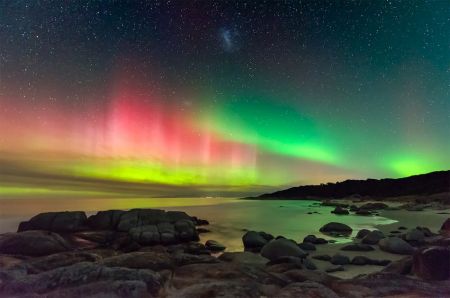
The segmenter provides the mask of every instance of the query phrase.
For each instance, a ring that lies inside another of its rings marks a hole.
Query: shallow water
[[[90,214],[100,210],[142,208],[159,208],[167,210],[182,210],[193,216],[209,220],[212,225],[205,227],[212,231],[201,235],[202,241],[209,239],[214,239],[226,245],[228,251],[239,251],[243,249],[241,237],[245,233],[243,229],[263,231],[276,235],[281,235],[299,241],[309,234],[320,235],[319,228],[328,222],[335,221],[347,224],[354,229],[353,235],[362,228],[374,229],[378,225],[389,225],[397,221],[382,216],[370,217],[349,215],[341,216],[330,213],[333,208],[314,205],[315,201],[298,201],[286,200],[266,201],[244,200],[225,198],[186,198],[132,199],[128,198],[124,199],[73,199],[69,200],[51,199],[0,199],[0,233],[15,231],[19,222],[41,212],[71,210],[82,210]],[[338,242],[350,241],[350,238],[337,238]],[[306,214],[315,211],[321,214]],[[324,235],[320,236],[331,239]]]

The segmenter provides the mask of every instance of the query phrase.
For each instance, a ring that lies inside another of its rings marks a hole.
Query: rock
[[[339,206],[338,206],[332,211],[330,212],[338,215],[348,215],[349,213],[349,211],[348,210],[343,208]]]
[[[31,230],[43,230],[57,232],[73,232],[82,230],[86,229],[87,223],[87,218],[85,213],[81,211],[67,211],[65,212],[53,212],[41,213],[36,215],[26,222],[22,222],[19,226],[18,230],[19,232]]]
[[[200,219],[194,216],[193,218],[192,216],[192,218],[197,226],[201,226],[208,225],[210,224],[208,220],[202,219]]]
[[[262,232],[258,232],[266,241],[270,241],[275,238],[274,237],[274,236],[268,233],[261,231]]]
[[[0,253],[23,255],[34,256],[42,256],[67,251],[71,249],[70,244],[59,235],[51,232],[30,230],[28,231],[17,233],[7,233],[0,236]]]
[[[361,239],[363,238],[370,233],[370,230],[366,229],[362,229],[360,230],[359,230],[356,236],[357,239]]]
[[[226,246],[225,246],[217,241],[213,240],[207,240],[205,244],[205,245],[209,250],[217,252],[218,251],[222,251],[226,249]]]
[[[116,230],[121,217],[125,212],[126,211],[120,210],[110,210],[106,211],[101,211],[97,212],[97,214],[91,216],[87,219],[87,223],[90,228],[96,230]]]
[[[172,244],[177,242],[177,240],[175,228],[174,224],[167,222],[157,223],[157,229],[160,235],[160,240],[162,244]]]
[[[80,285],[75,287],[64,288],[60,288],[45,294],[45,297],[51,298],[68,297],[129,297],[131,298],[146,297],[150,294],[147,291],[147,285],[142,281],[137,281],[133,280],[127,281],[117,280],[119,281],[103,281]]]
[[[376,203],[368,203],[364,204],[358,208],[361,208],[359,209],[372,210],[376,210],[385,209],[389,207],[387,204],[379,202],[374,202]]]
[[[336,255],[332,256],[330,262],[334,265],[345,265],[350,264],[350,260],[349,257],[342,255],[338,254],[334,254]]]
[[[340,279],[321,271],[317,271],[301,269],[293,269],[284,272],[284,275],[290,279],[291,281],[298,282],[311,281],[326,285],[327,286],[331,285],[331,284],[336,281]]]
[[[397,228],[399,229],[397,230],[407,230],[407,228],[403,226],[401,226]]]
[[[425,237],[424,233],[420,230],[416,228],[417,229],[412,229],[407,232],[404,237],[405,240],[409,242],[420,243],[421,243],[424,241]]]
[[[320,231],[324,233],[336,233],[340,235],[350,235],[352,232],[352,228],[347,225],[340,223],[334,222],[330,222],[322,227],[321,229],[320,227]]]
[[[96,295],[85,290],[88,287],[94,287],[95,283],[102,282],[103,289],[98,289],[102,291],[109,291],[108,286],[113,289],[118,285],[113,282],[120,281],[132,281],[141,282],[146,285],[146,289],[150,294],[149,296],[157,294],[161,288],[162,282],[160,275],[150,270],[140,270],[116,267],[110,268],[94,263],[81,262],[76,264],[55,269],[37,274],[26,275],[15,279],[5,280],[2,284],[0,296],[25,296],[32,297],[38,294],[52,297],[52,291],[57,291],[55,296],[59,297],[58,293],[64,294],[65,291],[73,291],[70,293],[81,293],[88,296],[105,297]],[[120,289],[117,289],[118,292],[115,297],[125,296],[129,293],[124,289],[124,293],[120,296]]]
[[[331,260],[331,256],[327,255],[315,255],[311,257],[314,259],[325,261],[329,261]]]
[[[76,241],[78,240],[76,239],[85,240],[103,245],[109,245],[113,243],[117,235],[118,234],[114,231],[107,230],[103,230],[99,231],[83,231],[74,233],[71,235],[75,242]]]
[[[154,209],[131,209],[133,210],[127,211],[120,216],[120,219],[117,225],[117,230],[122,231],[128,231],[133,228],[149,225],[156,225],[162,222],[167,222],[166,212],[164,210]]]
[[[419,226],[415,228],[419,230],[424,234],[425,237],[430,237],[438,235],[434,233],[430,230],[430,229],[426,227],[422,227]]]
[[[73,265],[82,262],[97,262],[101,260],[100,256],[94,253],[82,252],[76,251],[74,252],[67,252],[57,253],[46,256],[39,257],[30,259],[24,262],[24,266],[27,268],[27,272],[35,274],[41,272],[55,269],[61,267]]]
[[[262,248],[261,253],[262,256],[267,258],[271,261],[284,256],[290,256],[302,258],[307,256],[307,253],[300,249],[295,242],[290,240],[284,239],[276,239],[278,240],[273,240],[268,243]]]
[[[197,255],[208,255],[210,254],[210,250],[206,248],[206,247],[204,244],[196,242],[189,242],[185,244],[184,243],[180,251],[185,253]]]
[[[302,242],[304,243],[299,243],[298,245],[302,250],[311,251],[315,251],[316,249],[315,245],[309,242]]]
[[[160,252],[132,252],[104,259],[101,264],[108,267],[120,267],[138,269],[150,269],[154,271],[160,271],[164,269],[173,269],[175,265],[175,261],[169,254]]]
[[[355,212],[356,215],[364,216],[368,216],[372,215],[372,212],[368,210],[361,209]]]
[[[335,266],[327,267],[329,268],[325,269],[325,272],[330,273],[338,272],[341,271],[345,271],[345,268],[344,267],[339,265],[340,266]]]
[[[372,251],[375,249],[371,246],[366,244],[353,243],[355,244],[350,244],[345,246],[341,248],[341,250],[346,251]]]
[[[129,233],[132,239],[138,243],[142,245],[152,245],[161,243],[161,240],[160,235],[158,229],[156,225],[143,225],[145,226],[141,226],[130,228]]]
[[[174,255],[176,265],[179,266],[183,266],[193,264],[209,264],[218,263],[219,261],[218,259],[210,255],[195,255],[184,253],[178,253]]]
[[[399,274],[404,275],[410,274],[412,269],[413,263],[413,257],[412,259],[411,255],[400,260],[392,262],[383,269],[382,272]]]
[[[197,228],[197,233],[201,234],[202,233],[207,233],[212,232],[208,229],[204,228]]]
[[[303,263],[301,258],[292,256],[282,256],[275,259],[269,261],[266,265],[269,266],[286,263],[294,264],[295,265],[294,268],[299,268],[300,270],[303,266]]]
[[[303,265],[304,265],[306,269],[311,270],[315,270],[317,269],[316,265],[308,258],[304,258],[306,259],[303,259]]]
[[[369,233],[362,239],[362,243],[371,245],[376,244],[382,239],[386,237],[384,235],[381,231],[375,230],[374,230]]]
[[[260,251],[261,249],[268,241],[258,233],[254,231],[247,231],[242,238],[245,250],[249,250],[256,251]]]
[[[447,219],[442,225],[440,229],[441,233],[442,232],[450,231],[450,218],[447,218]]]
[[[189,221],[193,223],[195,225],[196,222],[195,219],[190,216],[186,213],[182,211],[167,211],[165,214],[165,218],[164,220],[170,223],[175,223],[178,221]],[[208,221],[206,221],[200,220],[200,223],[204,223]]]
[[[175,222],[174,226],[177,233],[177,239],[181,241],[198,241],[199,239],[198,234],[195,228],[195,226],[193,222],[189,220],[179,220]]]
[[[416,252],[413,257],[413,272],[419,277],[425,280],[446,280],[450,278],[450,249],[447,247],[438,247],[429,247]]]
[[[413,253],[414,252],[414,248],[407,242],[400,238],[396,237],[391,237],[389,238],[385,238],[380,240],[378,244],[381,250],[392,253],[408,255]]]
[[[370,258],[363,256],[356,256],[351,260],[351,264],[354,265],[367,265],[372,263],[372,260]]]
[[[297,283],[292,283],[285,287],[280,290],[274,297],[285,298],[295,297],[314,298],[340,298],[337,294],[330,289],[319,283],[308,281]]]
[[[308,235],[303,239],[303,243],[311,243],[316,245],[325,244],[329,242],[327,240],[323,238],[319,238],[314,235]]]

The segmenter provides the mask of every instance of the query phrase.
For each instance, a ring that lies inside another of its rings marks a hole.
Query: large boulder
[[[177,240],[175,228],[174,224],[167,222],[157,223],[157,228],[160,234],[160,239],[162,244],[172,244],[177,242]]]
[[[426,280],[446,280],[450,278],[450,249],[447,247],[431,247],[415,252],[413,259],[413,272],[419,277]]]
[[[98,254],[80,251],[69,251],[71,252],[66,252],[51,254],[51,255],[32,258],[24,262],[23,266],[24,265],[28,273],[33,273],[33,274],[51,270],[61,267],[69,266],[75,264],[82,262],[97,262],[101,260],[101,258]]]
[[[16,278],[11,278],[2,281],[2,286],[0,290],[0,296],[13,297],[21,297],[25,296],[30,297],[44,296],[49,297],[129,297],[130,293],[124,288],[123,294],[115,282],[135,281],[147,286],[139,289],[144,289],[150,294],[144,293],[148,296],[157,295],[162,285],[162,279],[160,275],[150,270],[142,270],[114,267],[109,268],[99,264],[82,262],[76,264],[55,269],[37,274],[24,275]],[[101,294],[112,289],[116,289],[117,293]],[[94,285],[96,283],[102,283],[103,289]],[[86,287],[92,287],[87,291]],[[144,294],[141,290],[138,294]]]
[[[67,211],[63,212],[54,212],[40,213],[33,217],[28,221],[20,223],[18,230],[19,232],[31,230],[43,230],[57,232],[73,232],[82,230],[86,229],[87,225],[87,218],[85,213],[81,211]]]
[[[450,234],[450,218],[448,218],[442,225],[440,231],[442,232],[440,233],[445,233]]]
[[[144,245],[150,245],[159,244],[161,241],[160,234],[158,229],[156,225],[143,225],[145,226],[140,226],[132,228],[128,231],[132,239],[138,243]]]
[[[177,234],[177,239],[180,241],[195,241],[199,240],[198,232],[197,231],[194,223],[190,220],[188,220],[183,219],[175,222],[174,227],[175,225],[175,230]]]
[[[385,238],[384,234],[380,231],[376,230],[374,230],[369,233],[362,239],[362,243],[364,244],[373,245],[378,243],[381,239]]]
[[[413,253],[414,252],[414,248],[407,242],[400,238],[396,237],[389,237],[387,238],[381,239],[378,244],[381,250],[392,253],[396,254],[409,255]]]
[[[96,230],[116,230],[121,217],[126,211],[120,210],[109,210],[105,211],[100,211],[96,213],[98,214],[92,215],[87,219],[87,223],[90,228]]]
[[[162,252],[131,252],[133,253],[128,253],[106,258],[100,263],[108,267],[121,267],[139,269],[150,269],[155,271],[159,271],[165,269],[173,269],[175,264],[174,260],[170,254]]]
[[[345,224],[336,222],[330,222],[320,228],[320,232],[331,234],[346,235],[346,236],[351,234],[353,230],[352,229],[351,227]]]
[[[42,256],[67,251],[71,249],[71,247],[67,241],[59,235],[55,233],[44,231],[36,231],[27,231],[19,233],[8,233],[0,236],[0,253],[23,255],[34,256]]]
[[[256,251],[260,251],[263,246],[268,242],[261,234],[255,231],[248,231],[243,235],[242,239],[244,247],[247,250]]]
[[[133,228],[145,225],[155,225],[161,222],[167,222],[166,213],[164,210],[154,209],[133,209],[128,211],[121,215],[117,228],[120,231],[128,231]]]
[[[279,239],[273,240],[268,243],[262,248],[261,253],[262,256],[272,261],[273,261],[281,257],[289,256],[303,258],[307,256],[307,253],[300,249],[294,241],[286,239],[281,238]]]

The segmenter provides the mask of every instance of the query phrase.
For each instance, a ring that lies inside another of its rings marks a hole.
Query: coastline
[[[51,295],[72,297],[74,293],[87,293],[85,287],[92,291],[117,295],[117,287],[105,289],[97,284],[112,279],[121,289],[129,287],[129,283],[122,280],[117,270],[127,270],[135,283],[143,282],[134,270],[144,271],[151,275],[152,285],[146,284],[138,296],[150,294],[160,297],[196,297],[212,291],[217,294],[240,295],[248,290],[247,284],[259,296],[275,297],[301,289],[303,294],[314,282],[313,293],[319,292],[323,294],[316,297],[355,297],[348,287],[358,285],[366,296],[381,296],[384,292],[397,293],[399,284],[406,293],[421,291],[425,289],[437,297],[450,290],[450,284],[441,285],[440,277],[435,281],[422,278],[427,271],[417,265],[405,267],[418,259],[423,261],[421,255],[431,249],[447,254],[450,233],[438,233],[450,210],[426,207],[421,211],[408,211],[399,207],[398,202],[391,202],[389,206],[372,212],[387,217],[397,217],[397,222],[376,227],[383,235],[368,245],[363,243],[368,236],[360,237],[362,230],[352,237],[350,243],[334,243],[318,237],[325,234],[318,231],[298,242],[260,232],[242,231],[245,251],[227,252],[225,245],[217,241],[199,242],[199,230],[208,227],[208,222],[178,211],[164,211],[148,209],[136,209],[129,211],[117,211],[121,214],[118,218],[113,211],[99,212],[88,218],[80,212],[67,212],[38,215],[39,221],[31,220],[21,224],[19,233],[0,234],[0,274],[5,281],[0,286],[0,292],[7,297],[35,293],[46,293]],[[84,282],[73,281],[70,285],[57,283],[66,274],[76,276],[89,269],[94,272],[109,272],[105,278],[101,273]],[[396,238],[402,240],[408,249],[407,253],[393,253],[376,243]],[[37,290],[36,279],[45,284],[44,277],[53,283],[44,290]],[[162,220],[161,224],[146,226],[138,222],[155,223],[155,218]],[[321,208],[330,210],[328,205],[337,202],[327,201]],[[381,280],[385,280],[382,288],[374,286]],[[431,270],[443,265],[432,263]],[[356,203],[361,207],[367,201]],[[358,249],[347,250],[349,245]],[[373,233],[365,229],[365,235]],[[339,201],[336,208],[345,202]],[[349,215],[341,215],[337,218],[344,218]],[[422,221],[416,222],[419,214]],[[112,226],[113,218],[118,222]],[[340,237],[331,232],[332,237]],[[372,219],[378,215],[369,215]],[[277,248],[265,248],[272,245]],[[51,221],[45,220],[50,215]]]

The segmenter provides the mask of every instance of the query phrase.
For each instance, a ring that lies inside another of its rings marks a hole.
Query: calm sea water
[[[281,235],[299,241],[309,234],[320,235],[319,228],[330,221],[338,221],[349,225],[354,229],[354,233],[363,228],[372,229],[379,225],[389,225],[397,221],[381,216],[375,217],[355,216],[351,215],[343,216],[331,214],[332,207],[315,206],[313,201],[255,201],[224,198],[197,198],[123,199],[63,199],[23,199],[0,199],[0,233],[15,231],[19,222],[28,219],[39,212],[74,210],[82,210],[90,214],[100,210],[142,208],[158,208],[168,210],[181,210],[200,218],[209,220],[212,225],[205,227],[211,230],[211,233],[201,234],[202,241],[213,239],[221,242],[227,246],[227,251],[239,251],[243,250],[241,236],[245,233],[244,229],[251,230],[263,231],[276,235]],[[340,242],[350,241],[350,239],[339,238]],[[321,214],[306,214],[314,211]]]

